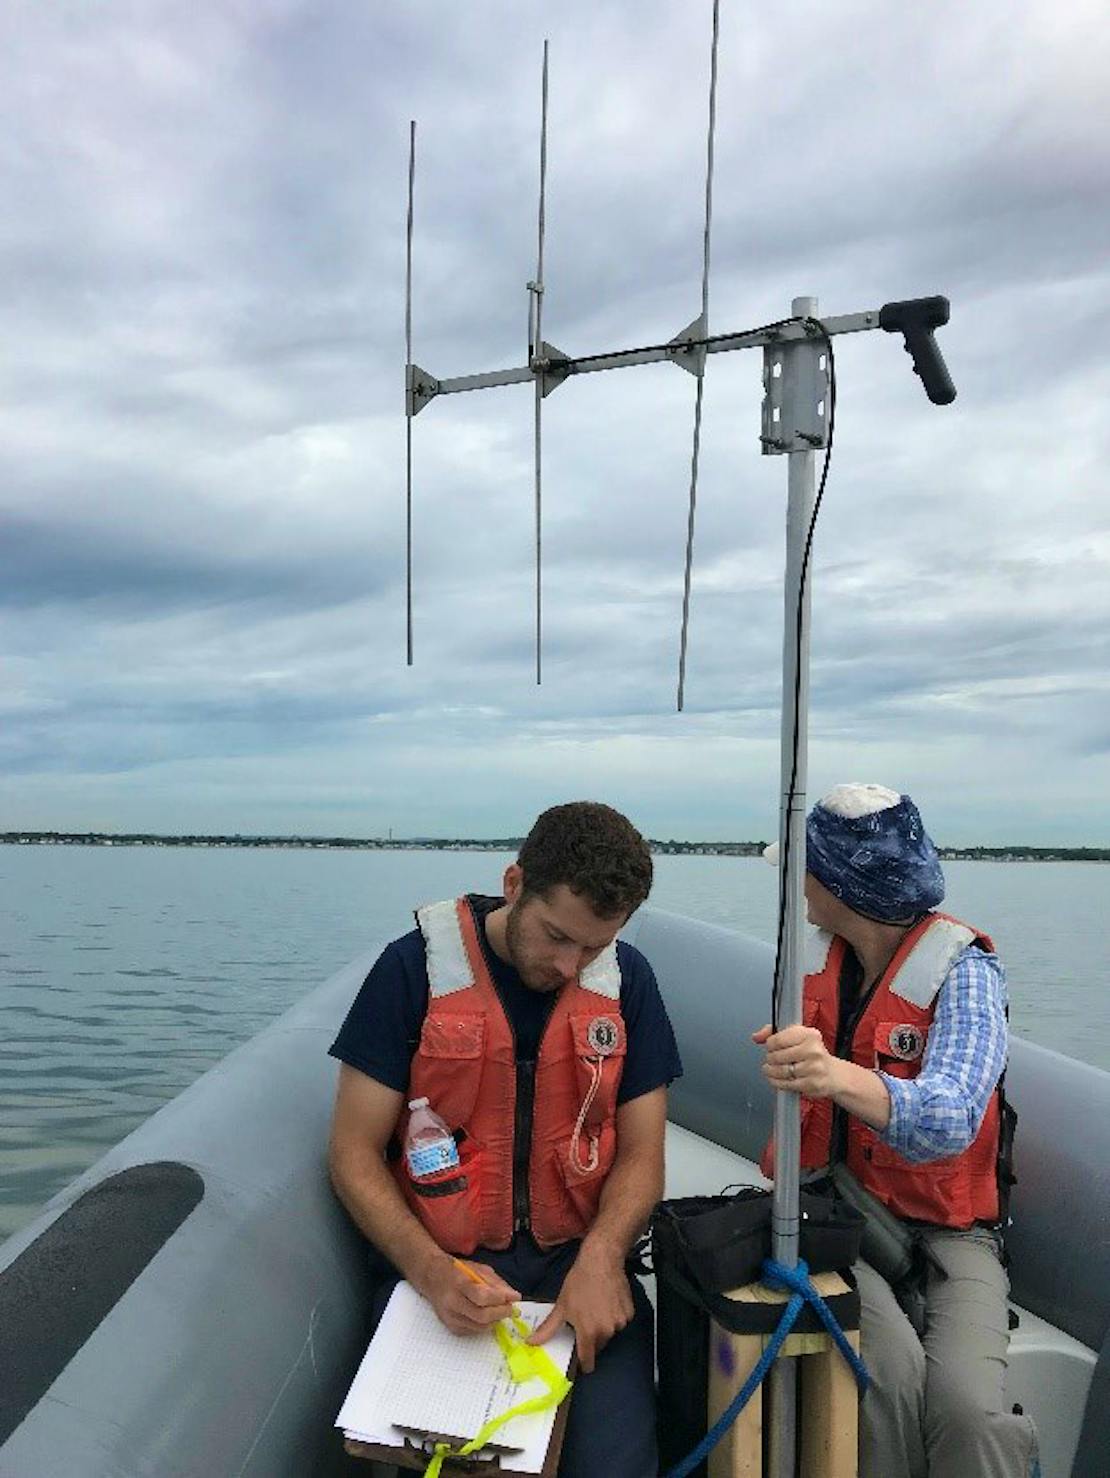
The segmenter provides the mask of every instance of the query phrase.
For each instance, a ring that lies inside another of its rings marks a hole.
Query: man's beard
[[[519,913],[520,904],[510,909],[506,920],[505,941],[510,960],[524,984],[533,990],[547,992],[557,989],[563,983],[557,973],[545,974],[542,969],[534,964],[523,937],[523,923]]]

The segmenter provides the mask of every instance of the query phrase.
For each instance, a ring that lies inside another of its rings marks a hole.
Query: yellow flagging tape
[[[478,1451],[487,1444],[494,1433],[515,1417],[547,1410],[558,1406],[571,1390],[572,1384],[542,1346],[531,1346],[524,1342],[531,1331],[519,1316],[514,1315],[512,1321],[517,1337],[500,1321],[493,1327],[493,1333],[504,1357],[512,1380],[517,1384],[538,1378],[547,1388],[545,1393],[517,1404],[485,1423],[475,1437],[456,1449],[447,1443],[436,1443],[433,1456],[426,1470],[426,1478],[439,1478],[445,1459],[463,1457]]]

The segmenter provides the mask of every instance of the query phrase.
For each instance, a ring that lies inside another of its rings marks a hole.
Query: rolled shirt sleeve
[[[910,1162],[924,1162],[956,1156],[973,1142],[1006,1061],[1008,1037],[1005,969],[998,957],[971,946],[956,959],[938,993],[933,1021],[929,1031],[920,1074],[910,1081],[879,1073],[892,1099],[890,1121],[880,1138]]]

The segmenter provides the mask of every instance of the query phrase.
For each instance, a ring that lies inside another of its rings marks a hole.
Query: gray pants
[[[924,1233],[933,1253],[949,1275],[944,1280],[930,1270],[926,1296],[926,1332],[920,1340],[883,1279],[865,1262],[855,1266],[861,1297],[861,1350],[873,1382],[860,1407],[860,1478],[1031,1478],[1039,1472],[1035,1429],[1030,1417],[1011,1413],[1004,1389],[1008,1344],[1008,1280],[999,1258],[995,1234],[975,1227],[965,1232],[931,1228]]]

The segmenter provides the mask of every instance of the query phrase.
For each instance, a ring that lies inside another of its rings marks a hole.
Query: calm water
[[[0,1240],[29,1218],[44,1201],[198,1075],[359,952],[409,928],[414,904],[466,890],[495,892],[507,857],[491,853],[412,853],[0,846],[0,1000],[5,1028],[0,1047]],[[954,863],[947,865],[950,910],[992,932],[1009,969],[1013,1031],[1042,1044],[1110,1070],[1110,946],[1099,921],[1110,900],[1110,865]],[[771,940],[774,926],[775,873],[758,859],[659,857],[653,903]]]

